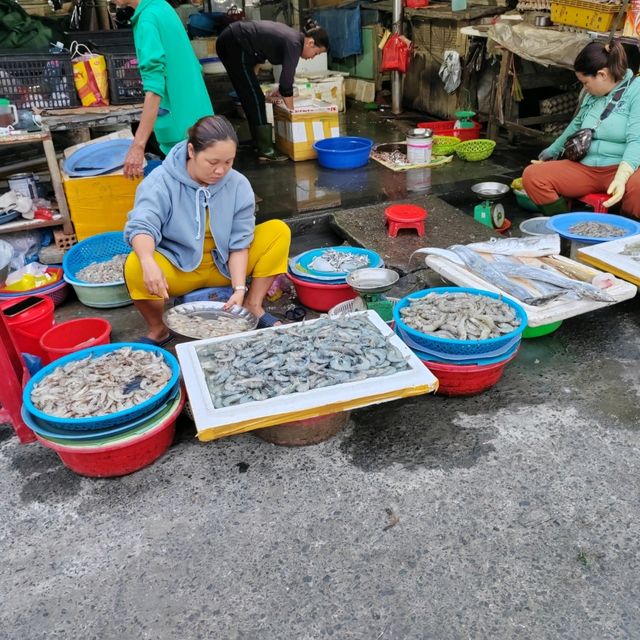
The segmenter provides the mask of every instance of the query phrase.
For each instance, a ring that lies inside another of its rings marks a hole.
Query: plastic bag
[[[108,77],[105,58],[101,55],[92,53],[88,47],[74,42],[71,46],[71,52],[75,86],[83,106],[105,106],[109,105],[108,96]],[[85,53],[80,53],[81,49]]]
[[[37,262],[33,262],[13,272],[6,278],[5,289],[14,292],[28,291],[35,288],[53,284],[60,279],[60,273],[51,271],[48,266]]]
[[[41,246],[41,234],[37,231],[21,232],[10,234],[3,236],[3,240],[10,244],[13,250],[13,256],[10,262],[10,270],[16,270],[22,268],[24,265],[37,260],[37,256]]]
[[[461,83],[462,71],[459,52],[451,50],[446,50],[444,53],[444,60],[439,70],[439,76],[444,84],[445,91],[449,94],[451,94],[455,92]]]
[[[405,37],[398,34],[392,34],[387,41],[383,49],[381,70],[382,72],[393,71],[398,71],[401,73],[406,73],[408,69],[411,55],[411,42]]]

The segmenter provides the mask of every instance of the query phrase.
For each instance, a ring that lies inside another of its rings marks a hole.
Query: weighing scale
[[[505,223],[505,214],[504,207],[497,202],[509,192],[510,188],[508,185],[497,182],[483,182],[472,185],[472,190],[482,202],[474,207],[474,220],[490,228],[501,229]]]
[[[394,301],[386,298],[383,294],[390,290],[399,278],[399,274],[391,269],[381,268],[362,268],[351,272],[346,279],[347,283],[360,295],[366,309],[373,310],[386,322],[391,322],[393,318],[393,313]]]
[[[455,129],[467,129],[475,127],[475,122],[471,120],[476,114],[474,111],[469,111],[462,110],[454,113],[456,120],[454,126]]]

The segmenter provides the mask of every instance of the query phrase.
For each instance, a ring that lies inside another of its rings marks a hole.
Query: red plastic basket
[[[110,343],[111,325],[107,320],[100,318],[80,318],[55,325],[40,337],[40,346],[45,355],[45,365],[61,357],[85,348],[102,345]]]
[[[451,365],[438,362],[422,361],[439,381],[438,394],[449,396],[469,396],[481,393],[492,387],[500,380],[507,364],[516,357],[517,352],[504,361],[487,365]]]
[[[336,284],[332,285],[328,284],[313,283],[300,280],[290,273],[286,274],[295,287],[297,296],[302,305],[314,310],[323,312],[328,311],[336,305],[342,302],[356,298],[359,295],[347,284]]]
[[[80,475],[91,477],[115,477],[129,474],[148,466],[164,454],[170,446],[174,438],[176,422],[184,406],[186,395],[183,390],[181,400],[175,410],[158,426],[134,439],[95,447],[82,447],[62,445],[45,439],[36,434],[37,439],[46,447],[55,451],[65,466]]]
[[[449,136],[453,136],[457,137],[462,141],[477,139],[480,138],[481,124],[477,122],[473,122],[474,126],[471,128],[455,128],[455,121],[435,121],[433,122],[423,122],[418,124],[418,128],[432,129],[434,135]]]
[[[429,0],[405,0],[405,4],[407,8],[423,8],[428,6],[429,4]]]

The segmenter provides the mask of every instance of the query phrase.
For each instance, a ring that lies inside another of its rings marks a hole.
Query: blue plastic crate
[[[493,352],[508,345],[511,341],[520,336],[526,327],[527,323],[526,313],[520,305],[502,295],[480,289],[457,287],[439,287],[415,292],[401,299],[393,310],[393,317],[397,328],[409,336],[414,343],[429,351],[435,351],[442,354],[465,355],[479,355]],[[500,300],[512,308],[520,322],[519,328],[502,336],[480,340],[461,340],[449,339],[428,335],[415,330],[403,321],[400,314],[402,308],[409,306],[410,300],[422,298],[431,293],[441,294],[450,293],[464,293],[487,297]]]
[[[23,392],[23,404],[26,409],[42,426],[68,430],[96,430],[129,422],[149,413],[157,407],[167,401],[178,383],[180,375],[180,370],[178,362],[174,356],[160,347],[139,343],[115,343],[86,349],[70,354],[51,363],[38,372],[27,384]],[[96,357],[102,356],[124,347],[130,347],[137,350],[151,351],[162,355],[167,365],[171,368],[172,376],[163,389],[158,394],[134,407],[118,412],[101,416],[94,416],[82,418],[63,418],[49,415],[36,408],[31,401],[31,394],[34,386],[59,367],[73,361],[83,359],[89,356]]]

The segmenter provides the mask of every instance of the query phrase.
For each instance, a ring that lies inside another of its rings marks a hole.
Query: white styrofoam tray
[[[384,336],[389,336],[390,343],[397,347],[406,358],[409,369],[391,375],[335,385],[294,394],[217,409],[213,405],[196,351],[198,347],[208,344],[245,338],[259,332],[282,330],[299,325],[287,325],[248,332],[231,337],[227,336],[178,344],[176,349],[196,426],[198,439],[206,441],[224,436],[291,421],[324,415],[355,408],[435,391],[438,385],[437,379],[374,311],[363,311],[357,315],[366,314],[368,318]],[[307,322],[312,325],[317,319]]]
[[[616,284],[605,291],[615,299],[615,303],[608,303],[587,299],[575,299],[568,297],[562,297],[539,306],[533,306],[525,304],[497,287],[469,271],[464,267],[454,263],[440,256],[430,255],[425,258],[426,264],[443,277],[459,286],[483,289],[504,295],[522,306],[526,310],[529,327],[537,327],[556,322],[587,313],[635,297],[637,289],[635,285],[616,279]],[[552,256],[557,260],[568,265],[575,265],[582,269],[588,269],[592,271],[594,277],[602,272],[583,265],[562,256]],[[479,254],[490,261],[492,257],[487,254]],[[534,265],[537,259],[531,258],[529,263]]]
[[[630,256],[621,255],[620,251],[623,251],[628,244],[640,243],[640,234],[584,247],[578,250],[578,257],[584,262],[599,268],[604,269],[640,287],[640,261],[632,259]]]

